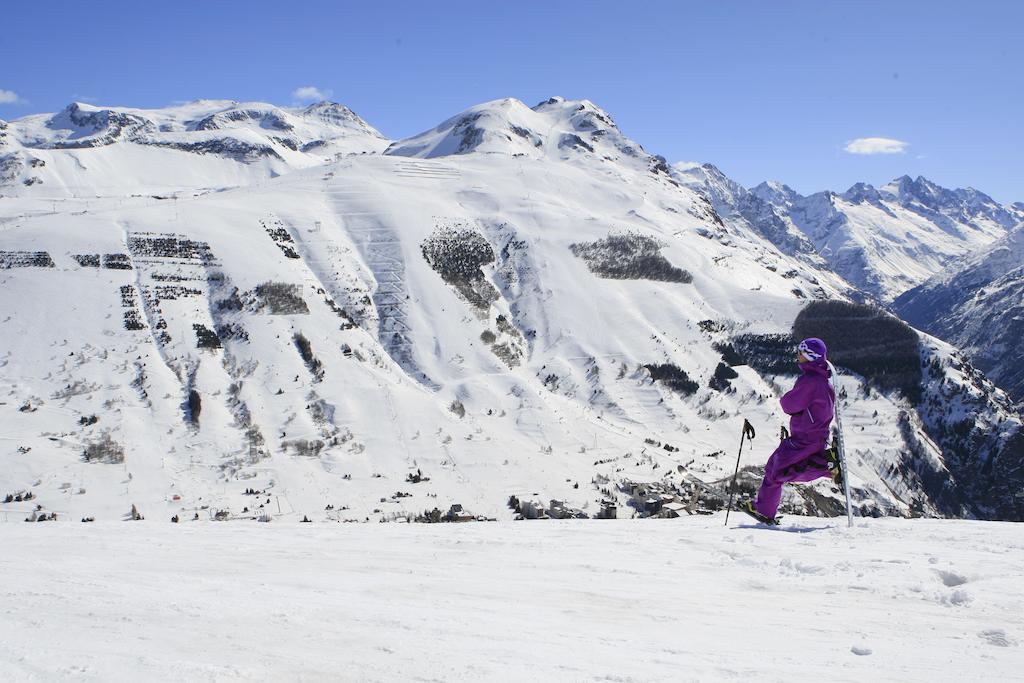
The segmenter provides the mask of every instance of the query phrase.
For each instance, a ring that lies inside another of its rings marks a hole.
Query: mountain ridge
[[[711,196],[718,211],[767,237],[791,253],[820,256],[834,270],[869,297],[885,303],[961,258],[991,243],[1024,220],[1024,212],[1016,205],[1000,205],[987,195],[971,188],[945,189],[920,175],[916,180],[904,175],[879,188],[860,181],[841,193],[827,190],[804,196],[779,181],[763,182],[749,190],[731,180],[723,183],[724,174],[712,165],[675,167],[676,177]]]

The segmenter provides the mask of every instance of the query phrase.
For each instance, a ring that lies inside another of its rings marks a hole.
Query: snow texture
[[[469,525],[282,525],[103,523],[74,527],[59,525],[0,525],[4,589],[0,594],[0,676],[7,680],[342,680],[346,681],[443,680],[783,681],[800,680],[857,681],[1016,680],[1024,666],[1024,601],[1022,595],[1024,542],[1018,524],[927,520],[865,520],[850,529],[836,519],[788,518],[780,529],[760,527],[737,515],[726,529],[720,515],[675,520],[518,522]]]

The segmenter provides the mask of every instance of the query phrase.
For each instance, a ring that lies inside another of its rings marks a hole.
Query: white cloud
[[[20,97],[14,92],[9,90],[0,89],[0,104],[6,104],[17,103],[21,101]]]
[[[895,139],[880,137],[866,137],[852,140],[848,142],[844,148],[845,151],[852,154],[868,155],[883,154],[903,154],[909,143]]]
[[[330,90],[322,90],[314,86],[305,86],[297,88],[293,91],[292,96],[301,101],[323,101],[329,99],[332,93]]]

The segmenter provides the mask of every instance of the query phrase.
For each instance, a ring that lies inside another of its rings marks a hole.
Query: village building
[[[600,506],[600,510],[596,518],[599,519],[617,519],[617,506],[614,500],[602,500]]]
[[[476,520],[476,516],[465,510],[461,504],[453,504],[444,517],[445,522],[470,522]]]
[[[666,518],[674,518],[681,517],[688,513],[685,505],[679,502],[668,502],[663,504],[659,516]]]
[[[539,519],[547,519],[548,515],[542,503],[538,501],[522,501],[520,504],[520,513],[524,519],[530,520]]]

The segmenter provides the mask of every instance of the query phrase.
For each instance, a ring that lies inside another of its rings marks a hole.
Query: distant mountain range
[[[41,186],[35,192],[50,195],[59,189],[70,196],[127,188],[137,192],[204,189],[245,184],[333,160],[339,154],[382,152],[389,141],[344,105],[324,102],[301,108],[284,108],[267,104],[214,100],[201,100],[162,109],[103,108],[76,102],[57,113],[28,116],[11,122],[0,121],[0,186],[23,187]],[[200,163],[182,164],[176,151],[206,157]],[[73,150],[93,150],[89,155],[73,154]]]
[[[730,180],[712,164],[698,166],[675,166],[675,176],[710,197],[718,213],[726,220],[749,227],[791,254],[815,265],[825,264],[866,295],[886,303],[945,268],[957,259],[981,250],[1024,220],[1024,204],[1002,205],[975,189],[945,189],[924,178],[903,176],[880,188],[859,182],[842,194],[827,191],[803,196],[779,182],[765,182],[749,190]]]

